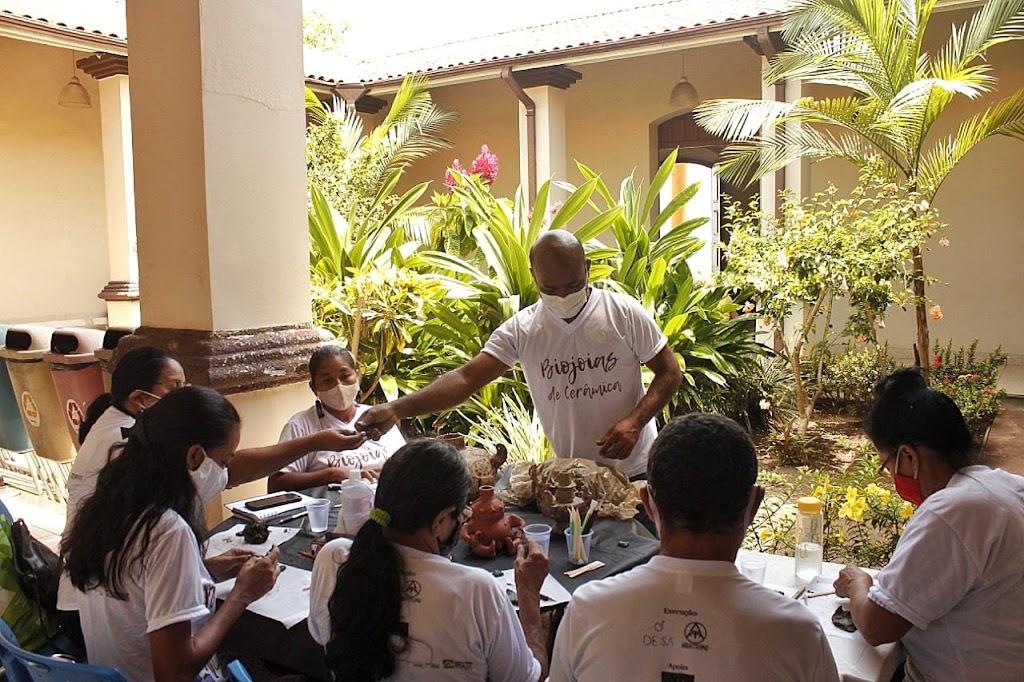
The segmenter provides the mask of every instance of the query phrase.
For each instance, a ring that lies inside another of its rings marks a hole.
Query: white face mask
[[[569,319],[575,317],[582,310],[586,303],[588,298],[588,286],[584,286],[583,288],[564,297],[560,297],[541,293],[540,297],[545,307],[558,317],[562,319]]]
[[[326,406],[334,410],[343,411],[349,408],[354,402],[359,390],[359,383],[357,381],[351,384],[346,384],[340,383],[331,389],[324,391],[317,392],[318,399]]]
[[[201,502],[204,504],[213,499],[226,489],[229,477],[228,469],[221,466],[204,453],[204,459],[197,469],[189,471]]]

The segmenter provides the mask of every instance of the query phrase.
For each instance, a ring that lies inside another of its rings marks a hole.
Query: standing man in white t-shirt
[[[716,414],[694,413],[674,419],[661,431],[651,451],[647,485],[640,491],[645,508],[659,529],[660,553],[646,564],[613,577],[585,584],[576,590],[558,629],[550,669],[550,682],[600,682],[606,680],[770,680],[774,682],[839,682],[838,672],[828,641],[815,615],[804,606],[746,578],[736,569],[735,556],[763,498],[764,489],[756,485],[757,461],[752,443],[744,430],[732,420]]]
[[[682,378],[677,358],[651,316],[633,298],[589,286],[590,263],[579,240],[570,232],[555,230],[542,234],[530,251],[531,271],[542,300],[511,317],[492,334],[481,353],[462,366],[447,373],[419,391],[367,410],[356,424],[373,437],[385,432],[403,418],[435,412],[458,405],[517,364],[521,364],[540,420],[557,458],[582,457],[614,466],[630,477],[642,477],[646,469],[647,454],[657,434],[653,418],[670,400]],[[641,364],[653,371],[654,379],[645,392],[641,377]]]

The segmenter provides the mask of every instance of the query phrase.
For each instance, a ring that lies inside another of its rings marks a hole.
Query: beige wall
[[[71,76],[72,52],[0,37],[0,71],[4,90],[0,100],[0,269],[4,290],[0,295],[0,321],[55,320],[105,318],[106,306],[96,295],[108,281],[107,239],[98,87],[94,80],[78,71],[79,78],[89,92],[94,106],[90,110],[58,107],[58,95]]]

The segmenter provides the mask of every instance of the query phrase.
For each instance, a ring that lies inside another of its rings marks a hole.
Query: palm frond
[[[954,167],[964,156],[985,139],[995,136],[1004,136],[1024,142],[1024,88],[963,122],[955,133],[938,142],[926,153],[922,156],[917,177],[919,189],[923,195],[929,198],[933,197]]]

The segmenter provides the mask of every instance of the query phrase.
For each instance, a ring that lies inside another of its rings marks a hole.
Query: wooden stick
[[[810,599],[818,597],[833,595],[837,592],[834,590],[830,590],[832,591],[827,591],[815,593],[808,593],[805,598]]]
[[[595,560],[581,567],[565,572],[565,575],[570,578],[575,578],[587,572],[599,569],[605,566],[604,562],[599,560]]]

